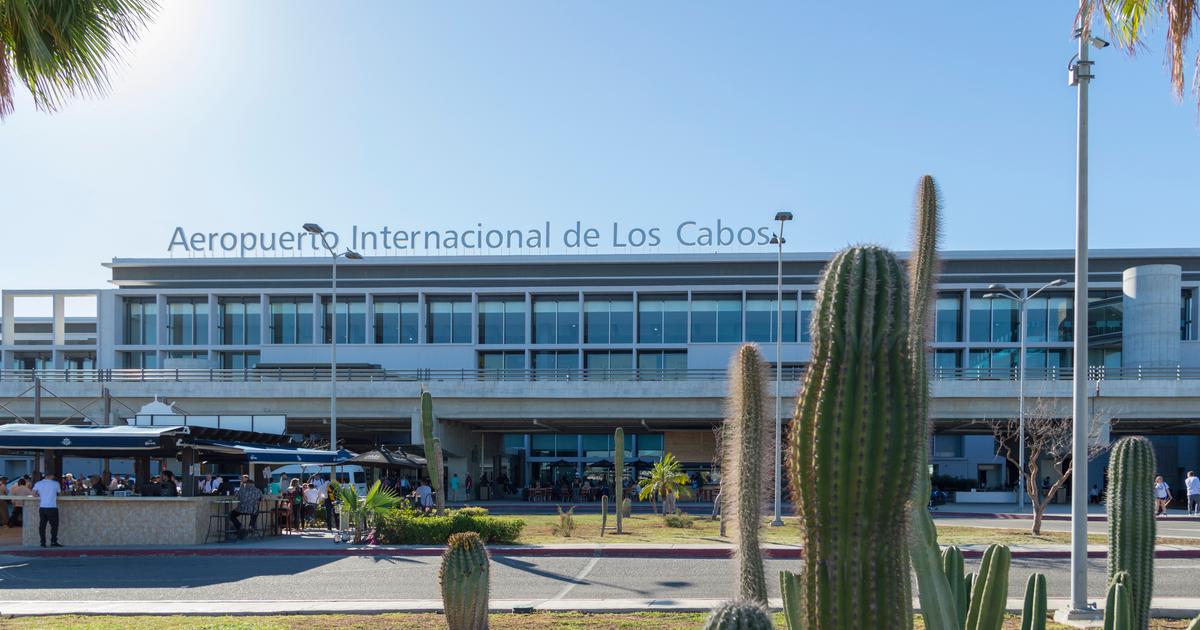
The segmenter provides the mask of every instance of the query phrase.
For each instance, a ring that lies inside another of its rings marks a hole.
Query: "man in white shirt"
[[[33,486],[33,494],[39,498],[39,530],[41,546],[46,548],[46,525],[50,524],[51,534],[51,547],[63,547],[58,541],[59,517],[57,505],[57,497],[60,493],[61,487],[52,473],[48,473]]]
[[[428,484],[426,480],[422,479],[416,491],[419,504],[423,513],[429,513],[433,506],[433,493],[432,489]]]
[[[1194,471],[1188,471],[1185,481],[1185,485],[1187,496],[1188,513],[1191,515],[1200,515],[1200,477],[1197,477]]]
[[[209,493],[213,495],[221,494],[221,490],[223,483],[223,479],[219,474],[213,477],[210,485],[210,489]]]

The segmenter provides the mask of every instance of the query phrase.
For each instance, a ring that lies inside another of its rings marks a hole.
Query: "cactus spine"
[[[905,629],[913,627],[908,549],[903,545],[877,544],[889,540],[906,540],[911,496],[923,419],[917,417],[909,349],[908,296],[905,275],[892,252],[877,246],[855,246],[839,252],[825,269],[816,300],[812,326],[812,358],[797,404],[788,457],[794,496],[803,518],[802,612],[809,630],[830,630],[848,628]]]
[[[923,620],[928,630],[960,630],[966,614],[965,606],[960,607],[949,575],[939,572],[937,533],[927,508],[930,491],[928,468],[929,403],[927,363],[928,343],[932,320],[930,316],[932,302],[936,291],[934,283],[938,270],[937,250],[939,237],[941,204],[937,184],[931,176],[925,175],[919,180],[915,203],[915,231],[913,251],[908,266],[910,290],[909,313],[910,324],[909,349],[913,372],[913,403],[916,407],[916,419],[919,442],[912,494],[912,525],[910,551],[913,571],[916,576]]]
[[[728,505],[736,506],[736,524],[737,544],[735,559],[737,564],[738,586],[736,599],[767,605],[767,590],[759,541],[759,530],[762,520],[763,478],[768,459],[763,455],[770,452],[771,436],[765,428],[765,383],[764,364],[755,345],[746,344],[733,355],[727,405],[729,438],[724,441],[726,462],[724,469],[733,477]]]
[[[1002,627],[1008,591],[1008,579],[1011,560],[1011,553],[1007,546],[993,544],[988,547],[984,554],[978,575],[974,582],[971,599],[964,630],[998,630]]]
[[[1122,571],[1117,573],[1115,578],[1110,582],[1107,592],[1104,614],[1104,630],[1133,630],[1138,627],[1135,623],[1128,584],[1128,574]]]
[[[607,523],[608,511],[608,499],[607,495],[601,495],[601,508],[602,520],[600,534],[603,537],[605,533]]]
[[[616,529],[616,534],[623,534],[623,517],[628,515],[625,504],[629,500],[624,498],[624,434],[623,429],[618,427],[614,432],[615,505],[617,506]]]
[[[477,532],[464,532],[450,535],[448,548],[443,555],[439,576],[446,620],[451,630],[486,630],[488,626],[489,586],[489,556]]]
[[[1025,591],[1021,622],[1021,630],[1045,630],[1046,626],[1047,603],[1046,582],[1045,574],[1034,573],[1029,576]]]
[[[444,514],[444,495],[442,479],[442,454],[439,440],[434,437],[433,403],[431,394],[424,390],[421,394],[421,415],[423,442],[431,486],[435,494],[437,511],[439,515]]]
[[[789,630],[802,630],[802,616],[800,612],[800,579],[798,575],[792,572],[784,570],[780,572],[781,593],[783,602],[783,614]]]
[[[1121,572],[1128,572],[1127,586],[1134,628],[1148,628],[1153,580],[1153,557],[1156,534],[1156,522],[1154,516],[1153,484],[1156,466],[1153,447],[1147,439],[1140,437],[1126,437],[1118,441],[1111,449],[1108,476],[1109,480],[1107,501],[1109,544],[1107,572],[1110,583]]]
[[[703,626],[704,630],[772,630],[773,626],[768,611],[761,605],[748,602],[728,602],[714,609]]]

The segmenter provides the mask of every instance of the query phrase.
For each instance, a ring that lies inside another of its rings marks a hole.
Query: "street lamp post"
[[[1066,282],[1061,279],[1055,279],[1041,287],[1029,295],[1021,296],[1002,284],[993,284],[988,287],[989,293],[983,295],[983,299],[993,299],[999,297],[1018,301],[1020,305],[1019,328],[1019,334],[1020,346],[1018,364],[1019,398],[1019,462],[1018,466],[1019,482],[1017,495],[1019,512],[1024,510],[1025,482],[1025,418],[1024,411],[1025,393],[1027,314],[1027,306],[1030,301],[1047,288],[1062,286]]]
[[[348,249],[342,253],[338,253],[334,247],[329,244],[326,233],[317,223],[307,223],[302,226],[307,232],[320,236],[322,244],[331,255],[332,259],[331,272],[331,344],[330,397],[330,448],[331,452],[337,452],[337,396],[336,391],[337,373],[337,328],[336,324],[337,316],[337,263],[339,258],[343,257],[353,260],[361,260],[363,256],[352,250]]]
[[[774,517],[771,526],[783,526],[781,505],[782,489],[781,483],[782,457],[781,437],[782,431],[782,371],[783,367],[782,346],[783,327],[782,280],[783,246],[786,241],[783,235],[785,222],[793,220],[792,212],[780,211],[775,216],[775,220],[779,222],[779,229],[777,234],[773,236],[770,242],[778,245],[777,272],[777,303],[775,339],[776,343],[775,387],[776,401],[775,426],[774,499]]]

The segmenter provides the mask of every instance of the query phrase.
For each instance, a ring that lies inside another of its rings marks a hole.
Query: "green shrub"
[[[486,544],[514,544],[526,523],[520,519],[491,516],[476,516],[459,510],[449,516],[435,516],[423,517],[397,510],[381,514],[376,518],[376,533],[381,544],[402,544],[435,545],[446,544],[453,533],[476,532]]]
[[[664,515],[663,519],[666,526],[672,528],[692,528],[694,523],[694,517],[681,511],[674,513]]]
[[[563,512],[560,505],[558,511],[560,522],[553,526],[553,533],[558,536],[565,537],[572,537],[577,526],[573,515],[574,506],[570,508],[567,512]]]
[[[471,516],[488,516],[489,512],[486,508],[475,506],[466,506],[455,510],[454,511],[455,514],[463,514]]]

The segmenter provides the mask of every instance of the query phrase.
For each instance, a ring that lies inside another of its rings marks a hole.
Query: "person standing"
[[[63,547],[58,541],[59,523],[59,516],[57,504],[57,498],[61,490],[61,486],[55,479],[53,473],[48,473],[33,486],[33,494],[39,498],[39,533],[41,547],[46,547],[46,525],[51,527],[51,547]]]
[[[428,514],[433,506],[433,492],[426,479],[422,479],[416,490],[419,504],[423,514]]]
[[[454,473],[450,481],[450,500],[453,501],[458,499],[460,483],[457,473]]]
[[[468,501],[472,500],[473,480],[471,474],[468,473],[465,479],[464,485],[466,496],[466,500]]]
[[[1200,515],[1200,477],[1197,477],[1194,471],[1188,471],[1185,481],[1185,487],[1187,495],[1187,507],[1189,515]]]
[[[19,527],[23,525],[24,507],[24,502],[19,502],[13,501],[13,510],[9,518],[9,528]],[[31,496],[32,492],[27,478],[23,477],[17,480],[17,485],[9,490],[10,496]]]
[[[1167,516],[1167,506],[1171,499],[1171,494],[1169,486],[1165,481],[1162,475],[1155,476],[1154,486],[1156,509],[1155,516],[1163,515]]]
[[[0,477],[0,527],[7,526],[9,521],[8,514],[10,500],[6,499],[9,493],[7,487],[8,481],[8,477]]]

